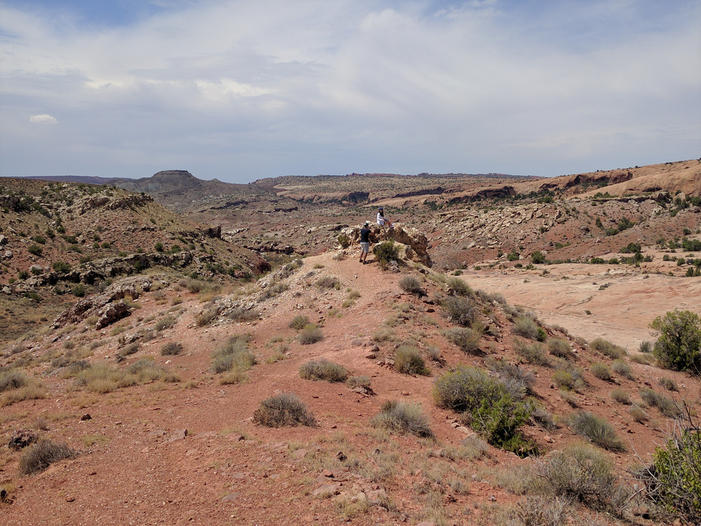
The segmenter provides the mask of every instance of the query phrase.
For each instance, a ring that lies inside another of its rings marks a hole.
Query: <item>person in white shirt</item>
[[[377,217],[377,223],[379,226],[383,226],[387,225],[391,230],[392,226],[392,222],[384,216],[384,212],[383,208],[379,208],[378,210]]]

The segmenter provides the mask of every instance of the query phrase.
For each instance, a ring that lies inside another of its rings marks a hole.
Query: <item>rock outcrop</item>
[[[428,250],[429,242],[425,235],[420,233],[417,229],[396,224],[392,228],[382,227],[375,225],[370,226],[371,231],[370,238],[373,243],[377,243],[388,240],[391,240],[399,244],[411,248],[411,250],[405,250],[404,253],[406,258],[423,264],[430,267],[432,263]],[[361,226],[355,227],[348,227],[341,230],[341,235],[345,235],[353,244],[357,244],[360,234]]]

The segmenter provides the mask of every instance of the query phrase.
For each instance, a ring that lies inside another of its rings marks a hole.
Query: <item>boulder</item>
[[[404,245],[404,249],[400,251],[402,256],[407,259],[419,262],[430,267],[432,263],[428,250],[428,240],[425,235],[414,228],[398,224],[394,224],[393,228],[382,227],[375,225],[370,226],[371,231],[370,238],[371,242],[378,243],[387,240],[392,240],[401,245]],[[358,243],[361,226],[357,227],[350,227],[342,229],[342,233],[349,237],[353,245]]]
[[[101,329],[131,314],[131,311],[128,305],[123,301],[109,304],[98,311],[98,320],[96,324],[96,329]]]

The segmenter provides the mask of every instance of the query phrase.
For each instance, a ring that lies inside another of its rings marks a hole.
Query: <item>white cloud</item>
[[[29,116],[29,122],[36,124],[42,124],[46,123],[51,124],[55,124],[58,122],[56,118],[49,114],[38,114]]]
[[[401,3],[379,0],[299,1],[184,1],[158,15],[127,26],[96,29],[75,24],[70,17],[53,18],[0,6],[0,152],[4,169],[14,172],[41,171],[61,159],[69,172],[142,176],[183,161],[199,176],[241,180],[287,173],[345,173],[353,171],[503,171],[554,175],[561,172],[698,156],[701,79],[701,8],[691,2],[675,10],[667,7],[659,17],[647,16],[656,3],[637,1],[538,4],[537,14],[492,0],[478,1],[436,11],[429,0]],[[61,115],[61,136],[36,136],[20,124],[36,108],[49,107]],[[46,157],[26,155],[27,145],[40,143]]]

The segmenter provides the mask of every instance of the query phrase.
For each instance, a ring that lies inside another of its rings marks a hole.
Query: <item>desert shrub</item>
[[[618,359],[613,362],[611,367],[614,372],[624,377],[629,379],[633,379],[632,369],[625,361]]]
[[[548,367],[551,365],[545,353],[541,344],[535,342],[531,343],[517,338],[514,343],[514,352],[529,363]]]
[[[227,318],[237,322],[242,322],[255,320],[259,318],[259,313],[256,309],[243,307],[244,306],[236,306],[227,312],[226,316]]]
[[[664,511],[669,516],[670,524],[674,518],[679,519],[688,524],[697,524],[701,513],[701,432],[698,428],[690,427],[675,433],[667,442],[664,447],[657,448],[654,454],[652,465],[643,470],[640,475],[646,485],[646,497],[657,507]]]
[[[670,391],[677,391],[678,389],[675,382],[672,379],[664,377],[659,378],[659,384],[664,388]]]
[[[680,407],[670,398],[651,389],[643,389],[640,393],[641,398],[647,405],[658,408],[663,415],[671,418],[681,416],[682,412]]]
[[[176,342],[170,342],[163,345],[160,351],[161,355],[180,355],[183,351],[183,344]]]
[[[449,317],[453,322],[463,326],[468,327],[472,325],[476,318],[478,308],[470,298],[461,296],[448,296],[441,303],[441,305]]]
[[[610,511],[620,516],[624,504],[627,498],[627,492],[619,483],[612,464],[605,454],[586,444],[572,444],[561,450],[554,451],[536,464],[535,470],[536,476],[535,489],[547,495],[553,495],[580,502],[592,508]]]
[[[643,423],[647,421],[648,417],[645,411],[639,406],[634,404],[629,410],[630,415],[632,416],[635,421],[639,423]]]
[[[410,345],[402,345],[395,351],[394,364],[394,369],[401,373],[406,374],[429,375],[430,371],[426,366],[423,358],[419,349]]]
[[[302,365],[299,370],[299,374],[301,378],[311,380],[325,380],[331,382],[343,382],[348,378],[349,374],[348,370],[343,366],[324,359],[319,360],[310,361]]]
[[[299,334],[299,340],[302,345],[307,345],[315,343],[320,341],[324,338],[322,332],[315,324],[306,324]]]
[[[173,327],[176,323],[176,318],[171,315],[167,315],[156,322],[155,327],[156,331],[161,331]]]
[[[379,264],[384,267],[392,260],[398,260],[398,250],[393,241],[391,240],[381,242],[373,247],[373,252]]]
[[[384,428],[391,432],[402,434],[410,433],[420,437],[432,437],[433,433],[426,417],[418,404],[405,403],[392,400],[384,403],[379,414],[374,417],[372,421],[372,426]]]
[[[461,279],[457,277],[449,277],[446,281],[447,286],[450,294],[460,296],[468,296],[472,294],[472,291],[468,285]]]
[[[211,306],[203,309],[201,312],[196,315],[195,320],[199,328],[206,326],[210,324],[218,317],[219,311],[216,306]],[[158,325],[156,327],[158,330]]]
[[[369,389],[371,385],[371,381],[370,377],[362,375],[352,376],[348,378],[346,382],[348,386],[352,389],[352,388],[356,388]]]
[[[40,440],[22,455],[20,459],[19,466],[20,473],[26,475],[43,471],[48,468],[51,464],[58,461],[75,457],[78,453],[66,445],[52,442],[48,440]]]
[[[591,367],[591,373],[596,377],[602,380],[607,381],[612,381],[611,371],[607,365],[603,363],[594,363]]]
[[[425,292],[422,287],[420,282],[412,276],[404,276],[399,280],[399,284],[400,288],[406,292],[419,296],[425,295]]]
[[[596,338],[589,343],[589,347],[601,353],[610,358],[614,359],[618,359],[623,357],[626,353],[624,349],[602,338]]]
[[[29,380],[25,374],[20,371],[14,370],[0,372],[0,392],[16,389],[26,386],[29,382]]]
[[[343,233],[342,233],[337,236],[337,240],[340,246],[345,249],[349,247],[351,243],[351,239],[350,238],[347,234]]]
[[[309,320],[306,316],[302,315],[298,315],[293,318],[289,324],[289,327],[296,330],[300,330],[304,328],[308,323],[309,325]]]
[[[297,396],[291,393],[282,393],[273,396],[262,401],[259,408],[253,413],[253,421],[258,424],[270,427],[295,426],[302,425],[311,427],[315,427],[317,424],[315,417],[307,410],[305,405]]]
[[[238,335],[232,337],[221,347],[214,352],[212,356],[212,368],[215,373],[221,373],[233,370],[244,372],[251,368],[256,362],[255,355],[249,350],[248,345],[250,338],[248,335]]]
[[[461,366],[453,371],[443,375],[434,383],[434,398],[438,406],[464,414],[464,421],[491,444],[515,452],[520,455],[527,455],[535,452],[536,448],[534,444],[528,442],[519,432],[519,427],[529,419],[532,411],[531,405],[514,399],[501,381],[491,377],[482,370],[466,366]]]
[[[531,254],[531,259],[533,264],[542,264],[546,262],[546,260],[545,256],[542,252],[538,251],[536,251]]]
[[[463,327],[445,329],[443,333],[446,339],[458,346],[463,351],[469,354],[476,354],[480,352],[479,345],[482,334],[479,331]]]
[[[701,321],[698,315],[690,311],[678,311],[667,312],[663,317],[658,317],[652,322],[651,327],[659,331],[660,335],[654,346],[653,353],[662,366],[676,370],[687,371],[697,375],[701,375]]]
[[[552,498],[540,496],[528,496],[526,499],[519,502],[514,506],[509,509],[507,517],[509,526],[559,526],[566,523],[569,515],[569,503],[567,499],[558,497]],[[501,521],[500,524],[506,524]]]
[[[611,391],[611,396],[613,400],[619,403],[626,405],[631,405],[630,397],[628,392],[621,389],[615,389]]]
[[[70,272],[71,268],[71,267],[68,263],[60,261],[55,261],[52,266],[53,270],[59,273],[66,273]]]
[[[574,432],[585,437],[595,444],[605,449],[613,451],[625,451],[625,445],[617,435],[613,427],[604,419],[586,411],[579,411],[570,419],[570,426]]]
[[[121,358],[134,354],[140,350],[140,346],[138,342],[134,342],[125,346],[121,348],[117,354],[118,357]]]
[[[259,301],[264,301],[279,295],[289,289],[289,285],[287,283],[279,282],[268,285],[261,293],[258,298]],[[336,279],[334,278],[321,278],[321,280],[328,279]],[[333,286],[328,287],[332,288]]]
[[[515,399],[523,399],[526,395],[532,391],[532,387],[535,382],[535,377],[533,373],[514,364],[509,363],[502,359],[487,359],[487,365],[490,370],[497,374],[511,396]]]
[[[548,351],[552,355],[562,358],[566,360],[571,360],[575,358],[575,356],[571,349],[570,344],[566,340],[558,338],[550,338],[547,342]]]
[[[539,327],[535,320],[527,316],[521,316],[516,319],[513,331],[514,333],[527,338],[540,341],[544,341],[547,335],[543,329]]]
[[[520,254],[517,252],[513,251],[507,254],[507,260],[510,261],[518,261],[520,258]]]

